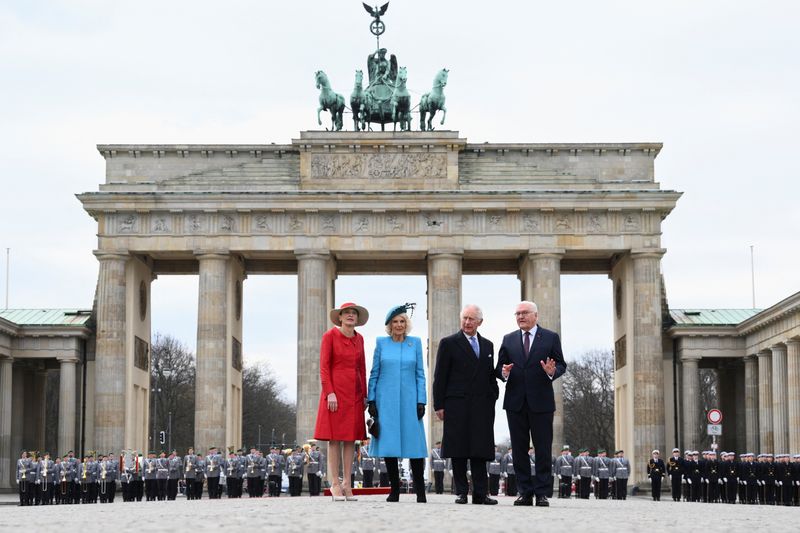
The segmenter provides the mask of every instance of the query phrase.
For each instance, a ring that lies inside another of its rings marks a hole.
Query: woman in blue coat
[[[408,336],[412,326],[406,311],[414,304],[407,304],[391,308],[385,321],[388,337],[381,337],[377,339],[368,386],[368,402],[370,416],[379,420],[379,433],[371,442],[370,449],[372,456],[384,458],[391,487],[387,502],[399,502],[400,481],[398,459],[409,458],[412,472],[412,478],[418,503],[426,502],[424,475],[424,462],[427,455],[427,447],[422,419],[425,413],[426,397],[426,387],[420,338]]]

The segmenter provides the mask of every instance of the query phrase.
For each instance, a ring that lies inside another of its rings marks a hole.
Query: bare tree
[[[587,447],[593,452],[600,448],[611,450],[615,442],[614,427],[614,361],[611,351],[595,350],[583,354],[575,361],[569,363],[568,370],[564,377],[563,391],[564,405],[564,428],[565,444],[570,444],[573,450],[582,447]]]
[[[151,430],[150,440],[152,449],[167,450],[168,444],[181,453],[193,445],[194,435],[195,391],[195,358],[185,345],[172,336],[156,333],[151,348],[151,388],[153,392],[150,396]],[[165,431],[165,441],[163,445],[159,442],[159,431]]]
[[[294,443],[296,434],[296,406],[284,399],[282,386],[278,381],[267,362],[253,365],[246,365],[243,370],[242,381],[242,411],[243,415],[242,426],[243,443],[247,446],[263,445],[275,444],[282,445]]]

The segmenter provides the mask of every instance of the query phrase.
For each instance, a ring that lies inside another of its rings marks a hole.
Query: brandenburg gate
[[[318,350],[320,336],[330,327],[326,312],[333,307],[337,274],[425,274],[428,283],[429,377],[434,366],[438,339],[459,329],[462,274],[515,274],[520,279],[520,298],[536,301],[543,326],[560,331],[560,277],[562,273],[608,274],[614,285],[614,317],[617,444],[628,452],[638,478],[652,447],[665,447],[664,352],[662,342],[661,222],[674,207],[681,193],[661,189],[654,176],[654,161],[662,146],[656,143],[586,144],[471,144],[454,131],[398,132],[303,132],[288,144],[224,145],[99,145],[106,162],[106,178],[99,191],[77,195],[84,208],[98,223],[97,337],[94,376],[93,450],[146,449],[149,398],[150,288],[158,275],[199,274],[195,434],[195,447],[241,446],[242,299],[248,275],[289,273],[298,275],[297,441],[312,437],[320,389]],[[556,413],[554,447],[562,443],[563,409]],[[441,436],[440,421],[430,420],[430,442]]]

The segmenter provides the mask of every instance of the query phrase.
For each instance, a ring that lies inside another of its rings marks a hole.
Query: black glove
[[[424,418],[423,417],[425,413],[425,404],[419,403],[417,405],[417,415],[418,419]]]
[[[373,418],[377,418],[378,414],[376,405],[374,401],[369,401],[368,404],[368,411],[369,415]]]

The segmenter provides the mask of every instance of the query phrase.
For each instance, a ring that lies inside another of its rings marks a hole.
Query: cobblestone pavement
[[[329,499],[307,497],[267,499],[216,500],[126,503],[41,507],[0,506],[0,531],[18,531],[22,528],[33,531],[85,532],[98,531],[111,532],[210,531],[224,527],[226,532],[245,530],[291,532],[409,532],[424,531],[485,532],[489,531],[520,532],[546,531],[559,532],[679,531],[684,532],[740,531],[797,532],[800,528],[800,508],[691,503],[656,502],[643,498],[631,498],[625,501],[571,500],[552,499],[550,508],[512,507],[513,498],[499,497],[500,504],[496,506],[455,505],[453,496],[430,495],[428,504],[416,504],[413,495],[402,495],[400,504],[387,504],[382,496],[359,497],[358,502],[333,502]],[[15,499],[10,495],[1,495],[0,503],[11,504]]]

